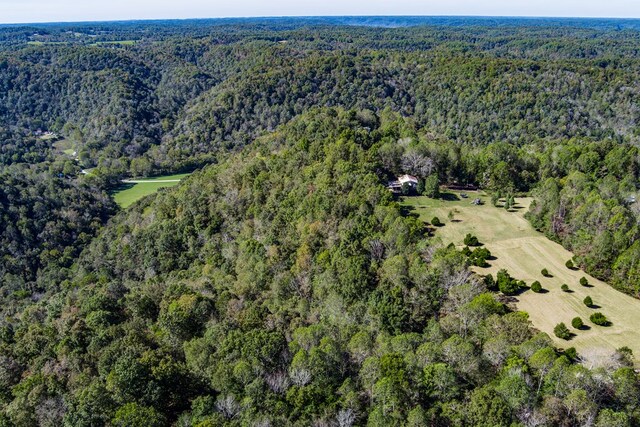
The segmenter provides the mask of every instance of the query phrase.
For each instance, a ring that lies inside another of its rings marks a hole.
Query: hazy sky
[[[640,0],[315,0],[311,1],[299,0],[0,0],[0,23],[105,20],[180,18],[201,18],[255,16],[308,16],[331,15],[470,15],[602,17],[640,17]]]

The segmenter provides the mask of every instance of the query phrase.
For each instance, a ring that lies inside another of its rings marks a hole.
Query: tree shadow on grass
[[[519,292],[519,294],[527,291],[530,291],[535,294],[546,294],[550,292],[548,289],[543,288],[538,292],[533,291],[530,286],[526,286],[528,287],[523,287],[521,292]]]
[[[112,196],[120,192],[131,189],[132,188],[137,184],[134,183],[122,183],[112,188],[108,191],[108,194]]]
[[[591,327],[587,325],[584,325],[579,328],[576,328],[581,331],[586,331],[591,329]]]
[[[444,200],[445,201],[459,201],[460,199],[457,194],[447,192],[445,193],[440,194],[440,199]]]
[[[525,286],[520,288],[516,291],[515,292],[505,296],[510,297],[511,297],[515,299],[516,303],[518,300],[514,298],[517,297],[528,291],[530,291],[531,288],[529,286]]]
[[[584,285],[580,285],[586,288],[593,288],[594,286],[595,285],[588,284]]]
[[[415,217],[419,217],[419,214],[414,211],[417,209],[413,206],[408,206],[404,205],[400,207],[401,216],[402,215],[407,217],[410,216]]]
[[[596,304],[591,304],[593,305],[588,306],[588,308],[593,309],[598,309],[602,308],[601,306]]]
[[[605,322],[607,323],[600,324],[596,324],[596,326],[603,327],[609,327],[613,326],[613,323],[609,321]]]

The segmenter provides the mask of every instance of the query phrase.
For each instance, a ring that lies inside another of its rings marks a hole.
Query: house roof
[[[401,176],[398,179],[398,181],[402,184],[409,182],[416,184],[418,183],[418,178],[414,176],[406,174]]]

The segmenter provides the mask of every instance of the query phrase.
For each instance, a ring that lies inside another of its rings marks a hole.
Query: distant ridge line
[[[183,26],[187,25],[204,26],[244,25],[278,23],[289,23],[295,27],[312,24],[319,25],[356,26],[390,28],[395,28],[421,26],[481,26],[494,25],[499,27],[516,26],[552,26],[575,27],[609,29],[631,29],[640,30],[640,18],[631,18],[571,17],[497,16],[475,16],[453,15],[446,16],[392,15],[376,15],[348,16],[294,16],[248,17],[200,18],[176,19],[146,19],[66,22],[14,23],[0,23],[0,28],[18,27],[121,26],[140,25],[145,26],[168,26],[172,25]]]

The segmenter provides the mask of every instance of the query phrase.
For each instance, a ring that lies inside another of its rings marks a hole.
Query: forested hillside
[[[472,272],[468,253],[433,237],[438,223],[425,224],[405,208],[385,186],[402,173],[417,176],[416,192],[435,198],[441,184],[479,186],[495,204],[526,194],[535,197],[527,216],[533,226],[575,253],[572,265],[640,298],[639,122],[640,28],[637,21],[580,21],[389,18],[374,17],[124,23],[55,24],[29,27],[0,27],[0,426],[532,426],[640,426],[640,380],[633,367],[638,357],[624,347],[594,363],[570,347],[555,349],[549,336],[537,330],[493,280]],[[196,171],[177,185],[118,210],[111,194],[123,178]]]
[[[94,186],[72,182],[53,170],[41,171],[34,167],[14,165],[0,169],[0,265],[0,292],[5,295],[33,296],[46,289],[53,289],[65,276],[65,269],[72,265],[83,248],[115,211],[114,204],[103,191]],[[0,311],[4,312],[10,307],[7,303]]]
[[[284,29],[280,31],[233,27],[230,32],[211,27],[212,35],[190,37],[164,39],[161,32],[130,45],[63,43],[7,47],[0,55],[0,119],[13,128],[25,131],[53,130],[72,140],[85,166],[100,165],[99,173],[120,176],[143,171],[183,170],[215,161],[221,150],[245,145],[265,130],[271,130],[312,107],[321,106],[379,110],[386,108],[414,118],[418,124],[462,144],[482,145],[498,140],[520,145],[541,140],[587,136],[638,140],[638,113],[633,101],[638,98],[637,34],[585,29],[569,31],[562,28],[493,30],[411,28],[401,29],[334,29],[320,26],[312,29]]]
[[[468,270],[466,257],[454,249],[431,246],[428,228],[412,217],[405,217],[378,178],[380,145],[408,135],[401,119],[374,125],[369,115],[326,110],[302,117],[221,164],[204,169],[174,191],[163,193],[117,216],[82,256],[75,276],[63,289],[29,308],[2,333],[4,423],[19,425],[213,425],[503,425],[535,419],[553,425],[635,423],[639,383],[623,351],[608,367],[593,372],[575,362],[575,353],[555,351],[545,335],[534,335],[524,313],[512,312]]]

